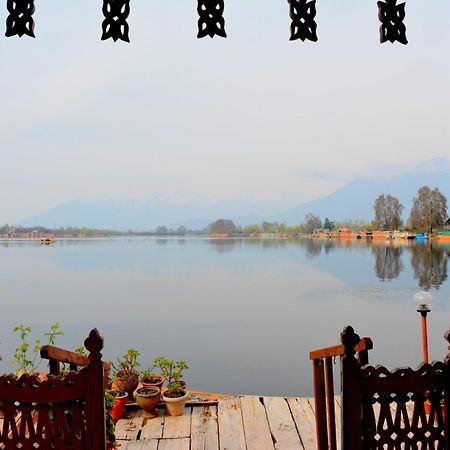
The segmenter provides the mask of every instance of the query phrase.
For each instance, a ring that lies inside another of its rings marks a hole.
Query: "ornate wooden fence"
[[[85,341],[85,345],[89,352],[89,364],[76,372],[72,371],[62,378],[51,374],[44,380],[40,380],[37,375],[25,374],[19,377],[8,375],[0,377],[0,397],[1,409],[4,415],[3,423],[0,429],[0,448],[7,449],[74,450],[106,450],[104,393],[103,382],[104,373],[101,351],[103,347],[103,340],[97,330],[93,330]]]
[[[381,23],[380,30],[380,42],[397,42],[407,44],[405,20],[405,3],[396,4],[398,0],[377,1],[379,19]],[[129,25],[127,21],[131,10],[130,5],[130,0],[103,0],[102,10],[104,17],[102,24],[102,40],[112,39],[129,42]],[[317,41],[316,0],[288,0],[291,20],[291,33],[290,40]],[[226,38],[224,11],[225,7],[224,0],[197,0],[198,24],[198,38],[219,36]],[[9,14],[6,21],[6,36],[24,36],[35,37],[33,15],[35,11],[35,0],[7,0],[7,7]]]
[[[337,357],[341,358],[344,355],[345,349],[344,345],[340,344],[334,346],[321,349],[310,352],[310,359],[313,365],[314,390],[316,418],[317,441],[319,450],[337,450],[335,411],[333,370],[333,359]],[[368,363],[368,351],[374,347],[371,338],[365,337],[360,340],[356,345],[355,350],[358,354],[359,362],[363,365]]]
[[[334,389],[332,376],[331,357],[340,356],[341,362],[341,420],[342,450],[450,450],[450,432],[448,420],[450,393],[450,372],[449,367],[450,353],[444,361],[436,361],[430,364],[422,363],[417,369],[401,368],[391,371],[382,366],[373,366],[368,364],[367,350],[373,348],[372,341],[368,338],[361,339],[349,325],[341,334],[341,345],[311,352],[310,356],[313,361],[315,392],[318,450],[333,450],[337,449],[334,409]],[[450,344],[450,330],[443,336]]]

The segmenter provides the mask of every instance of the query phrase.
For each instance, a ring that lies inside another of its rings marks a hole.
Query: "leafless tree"
[[[383,230],[394,230],[400,228],[402,225],[402,220],[401,215],[404,208],[396,196],[382,194],[375,200],[374,207],[374,227]]]
[[[320,218],[317,216],[313,214],[310,213],[305,216],[305,228],[307,232],[311,233],[316,229],[318,229],[322,227],[322,223]]]
[[[443,227],[447,218],[447,200],[437,187],[433,189],[427,186],[422,186],[418,191],[416,196],[413,200],[413,204],[409,219],[409,224],[412,229],[420,231],[432,231]]]

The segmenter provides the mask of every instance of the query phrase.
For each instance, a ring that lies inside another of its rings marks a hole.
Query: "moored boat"
[[[450,231],[443,231],[439,233],[438,234],[438,239],[439,243],[450,243]]]

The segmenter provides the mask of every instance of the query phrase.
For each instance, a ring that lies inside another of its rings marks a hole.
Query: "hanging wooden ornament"
[[[20,37],[26,35],[35,38],[34,29],[34,21],[32,17],[35,10],[34,0],[7,0],[7,9],[9,14],[6,20],[6,31],[5,36],[10,37],[16,35]]]
[[[406,27],[404,23],[405,15],[405,3],[397,4],[397,0],[377,1],[378,9],[378,16],[381,23],[380,30],[380,42],[383,43],[389,41],[393,43],[397,41],[405,45],[409,42],[406,37]]]
[[[224,0],[198,0],[198,4],[197,9],[199,17],[198,22],[198,32],[197,37],[202,38],[208,36],[212,38],[216,35],[226,38],[227,36],[225,29],[225,21],[223,16],[224,8]]]
[[[290,7],[290,17],[292,21],[291,26],[291,35],[290,40],[296,40],[300,39],[304,41],[307,39],[311,41],[316,42],[318,39],[316,32],[317,28],[317,23],[315,22],[316,10],[316,1],[300,0],[288,0]]]
[[[130,11],[130,0],[103,0],[103,6],[102,10],[105,18],[103,21],[102,26],[103,31],[101,39],[106,40],[112,38],[115,43],[119,39],[126,42],[130,42],[129,37],[129,26],[127,21]]]

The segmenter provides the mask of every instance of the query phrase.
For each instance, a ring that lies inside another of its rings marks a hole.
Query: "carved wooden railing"
[[[333,358],[343,356],[345,352],[345,346],[340,344],[330,347],[320,349],[310,352],[310,359],[313,365],[314,391],[317,440],[318,450],[337,450],[334,391],[333,368]],[[359,362],[363,365],[368,363],[368,351],[373,348],[372,339],[365,337],[358,341],[355,350],[358,354]]]
[[[450,450],[449,407],[450,395],[450,372],[449,367],[450,353],[444,361],[435,361],[431,363],[422,363],[417,369],[401,368],[390,371],[382,366],[361,365],[355,356],[355,346],[360,338],[349,325],[341,335],[341,341],[344,346],[344,355],[342,359],[342,448],[346,450],[358,450],[367,449],[374,450],[393,449]],[[443,338],[450,344],[450,329]]]
[[[49,360],[49,373],[57,376],[61,375],[64,365],[69,365],[69,369],[72,371],[77,371],[89,364],[89,358],[85,355],[70,351],[50,345],[43,345],[40,350],[40,354],[41,358]],[[103,362],[104,370],[104,383],[105,389],[108,385],[110,367],[110,363]]]
[[[104,388],[103,388],[104,372],[101,351],[103,347],[103,339],[95,328],[84,342],[89,353],[88,364],[76,372],[74,370],[64,377],[51,374],[43,380],[32,374],[24,374],[19,377],[8,375],[0,376],[0,397],[1,409],[4,415],[3,423],[0,429],[0,449],[81,450],[106,450]]]

